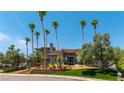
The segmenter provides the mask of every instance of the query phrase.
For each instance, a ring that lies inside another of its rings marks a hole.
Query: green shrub
[[[96,69],[87,69],[83,71],[82,74],[89,76],[93,76],[96,75]]]
[[[113,69],[106,69],[103,71],[100,69],[85,69],[87,70],[83,70],[82,74],[84,75],[91,76],[95,76],[97,74],[106,74],[107,75],[108,74],[112,76],[117,76],[117,71]]]
[[[118,69],[122,74],[124,77],[124,57],[122,57],[119,61],[117,67],[118,65]]]
[[[116,70],[107,68],[108,69],[104,69],[104,71],[99,70],[97,73],[110,74],[112,76],[117,76],[117,71]]]

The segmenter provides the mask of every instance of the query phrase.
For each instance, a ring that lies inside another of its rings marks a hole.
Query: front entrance
[[[66,63],[69,65],[73,65],[75,62],[74,57],[67,57]]]

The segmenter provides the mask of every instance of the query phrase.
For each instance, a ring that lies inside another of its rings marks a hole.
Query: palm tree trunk
[[[39,41],[38,35],[37,38],[37,53],[39,53],[39,45],[38,47],[39,44],[38,39]],[[37,63],[36,66],[38,63],[38,54],[36,58],[37,58]]]
[[[27,66],[29,66],[28,57],[28,43],[26,44],[27,48]]]
[[[27,61],[28,59],[28,43],[27,45]]]
[[[84,44],[84,28],[82,28],[82,48]]]
[[[56,35],[57,47],[57,48],[59,52],[59,45],[58,36],[58,32],[56,27]]]
[[[57,51],[58,49],[57,54],[57,58],[59,55],[59,45],[58,36],[58,32],[56,27],[55,31],[56,29],[56,35],[57,47]],[[60,64],[60,68],[61,68],[61,64],[60,60],[58,60]]]
[[[32,32],[32,51],[33,55],[32,60],[32,66],[34,66],[34,40],[33,33],[33,29]]]
[[[45,36],[46,38],[44,26],[43,19],[41,19],[42,27],[43,34],[44,42],[44,55],[43,59],[44,61],[44,67],[46,70],[47,66],[46,68],[47,64],[47,60],[45,59],[47,59],[46,54],[46,43],[45,45],[46,41],[45,38],[46,40]]]
[[[47,53],[47,40],[48,36],[46,32],[46,61],[48,56]]]
[[[46,58],[47,56],[47,43],[48,41],[47,42],[48,38],[47,40],[48,36],[46,33]]]
[[[48,40],[47,42],[48,38],[47,40],[48,36],[46,33],[46,48],[47,46]]]
[[[39,43],[38,40],[39,38],[37,36],[37,52],[39,49],[39,45],[38,47]]]
[[[94,26],[95,36],[97,34],[96,27],[97,26]]]
[[[100,48],[101,52],[100,50],[101,61],[102,65],[101,64],[102,71],[103,73],[104,69],[104,66],[103,55],[102,47]]]

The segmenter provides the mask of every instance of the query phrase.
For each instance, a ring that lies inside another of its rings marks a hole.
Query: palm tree
[[[86,24],[86,21],[85,20],[81,20],[80,22],[82,29],[82,47],[84,44],[84,28]]]
[[[46,38],[44,26],[44,16],[45,16],[47,12],[45,11],[39,11],[39,14],[42,26],[43,37],[44,45],[44,57],[43,55],[44,63],[44,68],[46,69],[47,64],[47,60],[46,49],[46,43],[45,45],[46,41]]]
[[[54,27],[56,35],[57,47],[57,58],[59,58],[60,57],[59,52],[59,44],[58,37],[58,33],[57,29],[59,25],[57,21],[53,21],[52,26]],[[59,59],[58,61],[60,64],[60,69],[61,67],[61,63]]]
[[[48,38],[48,34],[51,32],[47,29],[45,29],[45,33],[46,37],[45,35],[46,39],[46,43],[45,41],[46,49],[46,57],[48,57],[47,52],[47,48]],[[47,60],[47,59],[46,58],[46,60]]]
[[[47,48],[48,38],[48,34],[50,34],[50,31],[47,29],[45,29],[46,37],[46,46]]]
[[[34,40],[33,33],[34,35],[35,24],[34,23],[30,23],[29,26],[30,30],[31,28],[32,38],[32,55],[33,53],[32,61],[32,65],[34,65]]]
[[[37,66],[41,64],[39,64],[40,62],[39,57],[40,59],[39,52],[40,54],[39,49],[39,39],[40,33],[39,32],[35,32],[36,39],[37,43],[37,48],[36,57],[37,61],[36,59],[37,65]]]
[[[59,44],[58,37],[58,33],[57,29],[59,25],[57,21],[53,21],[52,25],[55,29],[56,36],[57,46],[58,52],[59,50]]]
[[[12,51],[13,54],[15,46],[16,45],[9,45],[11,46],[7,48],[11,51]]]
[[[39,42],[38,42],[40,34],[41,33],[37,32],[34,34],[36,35],[37,45],[37,51],[39,48]]]
[[[14,50],[15,45],[10,45],[9,49],[12,50]]]
[[[97,32],[96,29],[96,25],[98,24],[98,20],[96,19],[95,19],[91,21],[91,24],[94,28],[95,36]]]
[[[28,45],[30,41],[30,38],[27,37],[25,38],[27,50],[27,61],[28,59]]]

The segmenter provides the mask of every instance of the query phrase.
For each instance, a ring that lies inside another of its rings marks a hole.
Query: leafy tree
[[[113,54],[111,58],[112,58],[112,60],[116,67],[117,71],[119,71],[118,63],[121,57],[121,49],[119,48],[113,48]]]
[[[42,64],[43,54],[43,53],[39,51],[35,51],[34,54],[34,60],[36,61],[35,65],[40,66]],[[33,56],[31,53],[29,56],[29,62],[32,60]]]
[[[15,46],[14,45],[10,45],[12,46],[8,47],[8,50],[6,54],[6,61],[9,65],[10,63],[13,68],[14,69],[18,68],[22,63],[25,63],[25,55],[22,53],[20,53],[20,49],[15,49]]]
[[[114,48],[114,57],[113,62],[115,63],[117,71],[122,72],[124,76],[124,50],[123,50],[119,48]]]
[[[35,54],[35,59],[37,63],[35,64],[38,66],[42,65],[41,64],[41,63],[43,56],[41,52],[40,51],[36,51]]]
[[[107,33],[102,34],[104,35],[96,34],[93,39],[94,43],[94,51],[95,59],[97,60],[101,60],[101,62],[102,66],[101,64],[102,70],[104,70],[104,68],[111,60],[112,62],[112,58],[110,58],[114,55],[112,55],[113,53],[113,49],[110,44],[110,40],[108,39],[110,39],[110,35]]]
[[[4,59],[4,55],[1,51],[0,54],[0,64]]]
[[[122,57],[118,62],[118,71],[122,72],[124,76],[124,57]]]
[[[30,54],[28,58],[28,61],[31,62],[33,57],[33,54]],[[30,63],[30,65],[31,65],[31,64]]]
[[[84,44],[82,49],[77,52],[77,59],[80,64],[91,65],[93,64],[93,45],[89,43],[90,44]]]
[[[114,48],[111,46],[110,39],[110,35],[107,33],[102,34],[104,35],[98,34],[96,34],[93,39],[93,42],[95,43],[91,44],[84,44],[83,48],[77,53],[77,58],[79,63],[87,65],[91,65],[95,63],[93,62],[101,62],[99,63],[101,66],[103,72],[104,70],[104,69],[114,64],[115,64],[117,69],[118,69],[118,62],[120,58],[122,55],[122,54],[119,48]],[[124,51],[123,54],[124,56]]]

